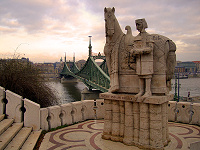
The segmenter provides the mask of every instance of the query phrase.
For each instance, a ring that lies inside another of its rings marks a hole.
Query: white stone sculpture
[[[118,92],[120,89],[119,75],[121,70],[126,70],[130,68],[130,65],[128,65],[129,61],[129,52],[125,51],[128,49],[126,47],[132,43],[133,38],[130,27],[128,26],[126,27],[127,33],[127,35],[125,35],[122,31],[116,18],[114,14],[115,10],[114,6],[111,10],[111,8],[106,8],[104,9],[105,15],[105,19],[106,25],[105,23],[106,35],[106,43],[104,48],[104,52],[106,57],[107,67],[108,65],[108,70],[110,77],[110,87],[109,91],[112,92]],[[118,61],[121,60],[122,60],[123,57],[123,61]]]
[[[136,21],[137,25],[141,24],[143,26],[140,30],[138,25],[139,33],[136,37],[132,36],[132,32],[130,26],[126,26],[127,34],[123,33],[117,20],[114,14],[115,10],[113,6],[113,8],[105,8],[104,11],[105,20],[106,40],[104,51],[106,58],[108,69],[110,76],[110,87],[109,92],[114,93],[127,93],[138,94],[136,97],[143,95],[144,83],[147,85],[145,90],[147,91],[144,96],[145,97],[153,95],[164,95],[168,94],[171,88],[171,79],[173,75],[176,61],[176,54],[175,56],[176,47],[173,41],[168,38],[161,35],[155,34],[149,34],[144,30],[147,26],[146,20],[145,23],[140,19]],[[145,51],[140,48],[135,48],[141,45],[139,43],[143,43],[142,47],[146,47]],[[139,58],[141,55],[141,59]],[[139,54],[144,53],[145,54]]]
[[[152,39],[151,40],[151,35],[146,32],[145,29],[146,28],[148,27],[146,22],[145,19],[139,19],[135,21],[137,30],[140,32],[134,39],[133,48],[131,49],[131,53],[136,56],[136,74],[138,75],[139,79],[139,92],[136,96],[136,97],[140,97],[141,96],[144,98],[152,95],[151,90],[151,81],[153,73],[153,47],[154,43]]]
[[[176,47],[173,41],[161,35],[155,34],[148,34],[144,29],[148,27],[145,19],[140,19],[136,20],[136,26],[138,31],[140,32],[136,37],[132,36],[132,32],[130,26],[126,26],[127,34],[123,33],[114,14],[115,10],[114,8],[105,8],[104,11],[105,18],[106,40],[104,51],[110,77],[110,88],[108,93],[101,93],[99,97],[104,99],[105,108],[104,127],[102,137],[103,139],[121,142],[127,145],[134,145],[144,149],[151,149],[162,150],[169,143],[168,118],[167,107],[168,101],[173,99],[173,95],[168,93],[172,84],[170,82],[173,75],[176,61],[176,54],[175,56]]]

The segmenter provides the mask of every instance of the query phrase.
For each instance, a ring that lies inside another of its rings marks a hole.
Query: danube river
[[[58,99],[60,104],[68,103],[78,101],[82,100],[81,99],[81,92],[86,86],[81,82],[73,82],[63,83],[59,83],[61,82],[57,80],[55,81],[51,81],[47,82],[47,83],[52,90],[53,90],[56,95]]]
[[[186,97],[188,96],[188,92],[190,92],[190,97],[196,96],[200,96],[200,78],[189,78],[187,79],[179,79],[180,88],[179,89],[180,93],[178,94],[181,96]],[[172,91],[170,92],[174,93],[175,91],[174,87],[175,79],[172,79]]]
[[[72,83],[71,82],[67,83],[60,83],[60,81],[49,81],[48,84],[55,92],[61,104],[77,101],[80,101],[81,99],[81,91],[86,87],[82,82]],[[179,79],[180,89],[180,96],[187,97],[188,93],[189,92],[190,92],[190,96],[200,96],[200,78],[189,78],[187,79]],[[175,81],[176,80],[172,79],[172,89],[171,93],[173,93],[175,92],[174,85]]]

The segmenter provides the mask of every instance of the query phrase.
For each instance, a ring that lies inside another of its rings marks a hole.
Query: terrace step
[[[16,135],[23,126],[23,123],[15,123],[11,125],[6,131],[1,134],[0,139],[0,149],[4,149],[13,138],[13,137],[17,136]],[[5,120],[7,120],[6,118]]]
[[[0,124],[0,135],[8,128],[11,126],[14,121],[14,119],[5,119],[1,121]]]
[[[32,132],[22,147],[21,150],[33,150],[41,134],[42,130],[38,130],[40,131],[32,131]]]
[[[6,147],[5,150],[19,150],[25,142],[30,134],[32,130],[32,127],[23,127],[12,140]]]

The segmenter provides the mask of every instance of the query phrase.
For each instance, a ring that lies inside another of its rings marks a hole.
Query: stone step
[[[0,150],[4,149],[13,138],[19,131],[22,127],[23,125],[23,123],[14,123],[13,125],[8,128],[5,132],[0,135]],[[7,120],[6,118],[5,120]]]
[[[21,150],[33,150],[41,134],[42,130],[38,130],[40,131],[32,131],[32,132],[22,147]]]
[[[0,121],[2,121],[3,120],[5,115],[3,114],[4,115],[0,115]]]
[[[0,124],[0,136],[10,125],[11,127],[11,125],[14,121],[14,119],[5,119],[1,121]]]
[[[12,140],[6,147],[4,150],[19,150],[27,139],[30,134],[32,130],[32,127],[23,127]]]

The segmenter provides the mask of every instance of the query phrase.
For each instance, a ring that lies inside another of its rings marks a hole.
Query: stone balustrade
[[[27,127],[33,127],[33,130],[49,130],[49,129],[58,127],[58,126],[74,124],[74,123],[87,120],[90,119],[103,119],[104,117],[104,101],[103,99],[93,100],[87,100],[81,101],[65,104],[44,108],[40,108],[40,105],[34,102],[27,99],[24,99],[20,96],[15,93],[12,92],[1,87],[0,88],[0,115],[2,114],[6,114],[7,118],[12,118],[17,122],[24,122],[24,126]]]
[[[69,125],[77,122],[84,121],[90,119],[103,119],[105,114],[104,101],[103,99],[93,100],[87,100],[74,102],[45,108],[40,108],[40,105],[31,101],[27,99],[24,99],[20,96],[10,91],[0,87],[0,114],[6,114],[8,118],[14,118],[16,122],[24,122],[24,126],[29,127],[33,127],[33,130],[40,130],[38,129],[48,130],[52,128],[55,128],[62,125]],[[169,101],[168,106],[168,120],[174,122],[179,122],[191,124],[200,125],[200,103],[182,102]],[[128,112],[124,112],[130,114],[130,116],[135,116],[137,113],[137,107],[136,105],[132,111],[132,115]],[[116,112],[120,111],[121,113],[123,107],[118,107],[120,108],[116,108]],[[124,134],[122,130],[119,130],[120,134]],[[119,115],[125,115],[124,113]]]
[[[185,123],[190,124],[200,125],[200,103],[184,102],[169,101],[168,106],[168,121],[177,122]]]

